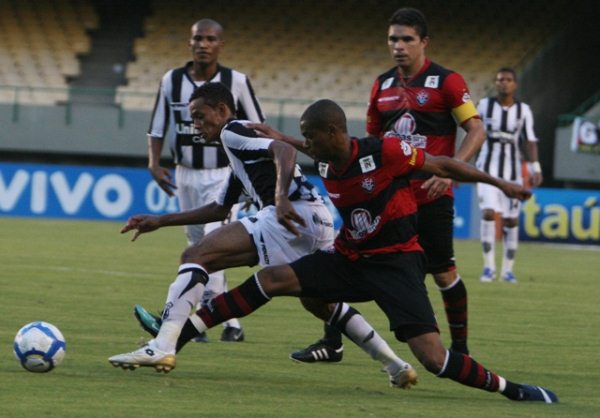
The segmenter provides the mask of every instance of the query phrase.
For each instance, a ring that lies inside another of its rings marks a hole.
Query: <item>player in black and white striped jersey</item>
[[[483,98],[478,105],[478,111],[483,118],[487,134],[487,138],[481,149],[476,162],[478,168],[494,176],[519,184],[523,183],[522,170],[522,154],[520,146],[526,143],[526,153],[531,163],[531,186],[535,187],[540,185],[542,181],[541,167],[538,158],[538,140],[534,132],[534,124],[532,112],[529,106],[515,98],[517,80],[515,71],[510,68],[502,68],[497,72],[495,81],[497,96]],[[492,282],[496,275],[495,250],[495,213],[500,213],[502,217],[503,235],[504,244],[501,274],[503,280],[513,283],[517,282],[513,271],[518,242],[518,220],[521,202],[507,197],[498,189],[490,185],[479,183],[477,189],[482,216],[481,223],[481,240],[483,249],[484,269],[480,278],[482,282]]]
[[[232,173],[229,181],[214,202],[194,210],[160,216],[138,215],[131,217],[122,232],[136,230],[134,238],[164,226],[204,223],[222,218],[238,199],[243,188],[260,207],[257,214],[226,225],[205,236],[200,242],[189,247],[183,252],[177,277],[169,288],[162,321],[158,334],[145,346],[133,352],[112,356],[108,361],[117,367],[132,369],[142,366],[168,372],[176,366],[175,353],[199,332],[190,318],[190,306],[195,306],[205,285],[210,282],[208,273],[216,270],[240,266],[262,266],[283,265],[320,249],[327,249],[333,246],[334,233],[332,216],[318,191],[304,176],[296,162],[296,151],[292,146],[270,138],[259,137],[256,132],[244,126],[251,121],[241,121],[233,118],[233,99],[230,92],[220,83],[206,83],[195,91],[191,98],[190,111],[204,138],[221,140],[232,164]],[[382,363],[392,386],[406,388],[417,383],[417,375],[414,369],[395,354],[383,339],[354,308],[345,303],[326,303],[322,299],[309,298],[312,306],[320,305],[321,310],[311,312],[345,334],[375,360]],[[212,302],[206,309],[214,309]],[[228,306],[218,306],[226,311]]]
[[[263,114],[248,77],[242,73],[220,65],[218,61],[220,51],[224,44],[223,29],[219,23],[210,19],[202,19],[192,25],[189,45],[193,59],[182,67],[169,70],[162,78],[156,100],[148,133],[149,149],[149,169],[156,182],[168,195],[173,196],[176,189],[180,209],[187,210],[212,202],[229,175],[228,161],[220,142],[205,142],[194,127],[188,108],[189,99],[194,89],[206,82],[220,82],[230,89],[234,97],[237,117],[258,122],[264,121]],[[197,242],[207,233],[222,225],[221,221],[204,225],[188,225],[184,227],[189,245]],[[227,289],[224,272],[216,272],[211,277],[211,285],[206,289],[204,302]],[[244,337],[239,321],[235,319],[224,324],[225,328],[221,337],[222,341],[242,341]],[[174,184],[169,170],[160,166],[160,156],[163,146],[164,138],[168,140],[170,150],[176,164]],[[229,219],[237,216],[238,205],[234,205]],[[136,309],[136,316],[140,317]]]

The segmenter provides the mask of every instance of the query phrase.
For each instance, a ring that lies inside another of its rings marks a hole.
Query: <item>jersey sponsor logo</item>
[[[415,133],[416,127],[416,121],[412,115],[407,112],[402,115],[394,124],[394,129],[396,133],[401,140],[405,141],[416,148],[425,148],[427,143],[427,137]]]
[[[425,81],[424,86],[430,88],[438,88],[439,86],[439,75],[436,75],[432,76],[428,76]]]
[[[370,177],[365,177],[361,182],[361,187],[366,191],[369,193],[370,193],[374,190],[375,186],[375,184],[374,179]]]
[[[417,103],[421,106],[425,105],[428,102],[429,98],[429,94],[425,91],[419,91],[416,95],[416,99]]]
[[[319,174],[321,177],[326,178],[327,176],[329,165],[328,163],[320,162],[318,164],[318,168]]]
[[[372,155],[368,155],[359,159],[359,163],[361,168],[361,173],[366,173],[372,171],[376,169],[376,167],[373,156]]]
[[[392,86],[394,80],[393,77],[391,77],[387,79],[381,84],[381,90],[387,89],[388,88]]]
[[[392,96],[382,97],[378,98],[378,103],[385,102],[391,102],[400,100],[401,97],[398,95],[394,95],[396,96]]]
[[[189,134],[196,135],[200,133],[190,122],[182,122],[180,123],[176,123],[175,125],[175,129],[177,134]]]
[[[370,234],[374,232],[377,228],[381,220],[381,216],[378,216],[374,219],[372,219],[372,214],[367,210],[362,208],[358,208],[353,210],[350,216],[352,229],[349,229],[348,231],[351,237],[356,240],[361,239]]]
[[[469,92],[464,92],[463,97],[462,95],[462,99],[463,103],[465,103],[471,100],[471,96],[470,96]]]

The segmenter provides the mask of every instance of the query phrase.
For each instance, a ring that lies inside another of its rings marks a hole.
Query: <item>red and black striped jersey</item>
[[[457,123],[462,124],[471,118],[479,116],[470,96],[468,88],[462,76],[427,59],[420,72],[408,80],[401,78],[397,66],[382,74],[375,80],[371,91],[367,115],[367,133],[381,138],[386,135],[398,137],[417,148],[423,148],[428,154],[454,156],[457,130]],[[411,177],[411,183],[419,204],[428,202],[426,190],[422,190],[420,186],[430,175],[420,172]],[[452,194],[451,188],[447,194]]]
[[[351,158],[347,166],[337,171],[329,162],[317,161],[316,166],[331,200],[339,212],[343,221],[343,225],[335,241],[336,250],[351,259],[381,253],[423,251],[417,241],[416,217],[417,205],[409,184],[408,174],[422,166],[425,159],[425,153],[405,142],[392,138],[381,139],[373,137],[359,139],[353,138],[351,142],[352,150]]]

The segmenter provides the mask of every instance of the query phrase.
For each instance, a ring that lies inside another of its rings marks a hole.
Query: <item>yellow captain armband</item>
[[[460,125],[467,120],[473,117],[478,116],[478,112],[475,106],[471,100],[470,100],[457,107],[452,109],[452,114],[459,125]]]

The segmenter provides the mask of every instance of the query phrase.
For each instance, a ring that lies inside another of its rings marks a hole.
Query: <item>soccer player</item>
[[[247,122],[234,119],[233,95],[221,83],[207,83],[195,90],[190,99],[190,111],[197,128],[201,130],[203,138],[213,141],[221,140],[232,166],[232,175],[216,201],[199,208],[180,213],[158,216],[136,215],[129,219],[122,233],[135,229],[134,240],[141,234],[166,226],[204,223],[224,219],[244,188],[260,208],[257,214],[231,223],[215,230],[183,252],[177,278],[170,286],[158,334],[144,347],[134,352],[113,356],[109,360],[113,365],[128,368],[147,366],[167,372],[176,366],[175,354],[184,344],[176,344],[181,332],[184,342],[199,335],[192,323],[188,321],[191,307],[196,306],[209,279],[209,273],[231,267],[260,265],[265,266],[288,263],[321,248],[330,247],[333,242],[333,219],[316,188],[304,177],[295,162],[296,149],[282,142],[258,137],[254,131],[244,127]],[[320,306],[318,317],[337,327],[374,359],[382,363],[392,386],[407,388],[416,383],[417,375],[412,367],[394,354],[387,344],[355,309],[344,303],[327,303],[315,300],[310,304]]]
[[[220,143],[216,142],[211,143],[204,141],[194,128],[188,109],[189,98],[196,87],[208,81],[221,82],[230,89],[234,97],[237,117],[258,122],[264,121],[264,117],[249,80],[245,74],[220,65],[218,61],[220,52],[224,45],[223,28],[218,22],[210,19],[202,19],[192,24],[189,44],[192,60],[182,67],[168,70],[162,78],[156,101],[148,134],[148,164],[151,175],[162,190],[172,197],[176,190],[180,208],[186,210],[197,208],[213,201],[221,187],[229,175],[228,160]],[[231,214],[221,221],[209,223],[205,225],[185,225],[184,228],[189,245],[199,241],[206,234],[237,216],[238,205],[233,205]],[[211,274],[210,284],[205,291],[203,299],[204,303],[215,295],[223,292],[227,288],[224,273],[219,271]],[[240,322],[235,318],[224,324],[221,341],[244,341],[244,335]],[[171,172],[159,163],[165,137],[168,138],[170,151],[176,165],[174,184]],[[136,315],[140,321],[140,312],[136,309]],[[202,336],[199,340],[206,341],[206,336]]]
[[[426,57],[425,50],[429,42],[428,26],[424,16],[419,10],[411,8],[400,8],[389,19],[387,42],[390,53],[397,65],[376,78],[372,87],[367,113],[367,134],[378,137],[395,136],[417,148],[424,149],[428,154],[449,156],[461,161],[469,161],[479,149],[485,138],[485,130],[470,96],[468,88],[462,76],[431,61]],[[456,352],[468,354],[467,337],[467,290],[456,269],[453,245],[454,202],[451,179],[420,170],[411,174],[410,183],[417,199],[418,209],[418,230],[419,242],[428,257],[427,272],[432,274],[443,298],[452,341],[450,349]],[[338,362],[342,356],[342,341],[340,332],[325,325],[325,335],[315,343],[290,355],[292,359],[305,362],[313,362],[312,353],[317,350],[335,353]],[[457,123],[466,131],[466,136],[455,154]]]
[[[521,169],[521,139],[527,142],[527,153],[532,163],[531,186],[538,187],[543,181],[540,163],[538,159],[538,141],[533,128],[534,124],[532,112],[529,106],[515,98],[517,79],[515,71],[510,68],[502,68],[497,71],[495,82],[497,96],[483,98],[479,103],[477,109],[483,117],[487,133],[487,138],[477,159],[477,167],[493,176],[523,185]],[[518,283],[513,271],[518,243],[518,217],[522,203],[517,199],[509,199],[495,187],[485,184],[478,184],[477,189],[481,214],[480,238],[483,250],[484,267],[480,280],[484,282],[491,282],[496,278],[495,245],[496,228],[495,213],[501,213],[504,243],[501,273],[502,280],[511,283]]]
[[[448,350],[443,347],[425,285],[425,257],[417,239],[417,205],[409,184],[409,174],[418,169],[442,177],[452,176],[455,180],[488,182],[514,198],[525,199],[532,195],[521,186],[492,177],[467,164],[445,156],[431,156],[424,151],[396,138],[349,138],[345,114],[337,104],[329,100],[319,100],[308,107],[301,117],[300,126],[306,143],[284,135],[264,125],[256,128],[269,137],[287,142],[311,155],[333,203],[344,220],[333,249],[319,250],[289,264],[267,267],[256,273],[239,286],[213,299],[210,308],[204,307],[189,318],[199,333],[233,316],[248,315],[279,295],[323,299],[330,302],[374,300],[385,314],[397,339],[408,343],[413,353],[426,369],[437,376],[491,392],[499,392],[511,400],[558,402],[557,396],[550,390],[536,386],[515,383],[487,369],[467,355]]]

